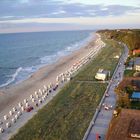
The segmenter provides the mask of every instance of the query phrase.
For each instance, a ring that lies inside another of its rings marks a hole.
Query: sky
[[[43,31],[69,30],[77,30],[95,29],[118,28],[140,28],[140,0],[0,0],[0,33],[24,32]]]

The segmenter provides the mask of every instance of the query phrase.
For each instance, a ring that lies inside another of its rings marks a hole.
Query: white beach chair
[[[13,118],[10,120],[14,123],[17,121],[15,120],[17,119]]]
[[[26,103],[25,106],[28,107],[29,105],[29,103]]]
[[[13,107],[13,112],[16,112],[17,111],[16,107]]]
[[[35,99],[33,97],[32,100],[33,104],[35,101]]]
[[[36,95],[36,99],[40,98],[39,97],[39,95]]]
[[[4,115],[4,120],[8,120],[8,116],[6,115]]]
[[[30,96],[30,99],[34,98],[33,97],[32,93]]]
[[[6,128],[7,128],[11,127],[11,123],[9,122],[6,123]]]
[[[39,101],[40,105],[42,102],[42,100],[40,98]]]
[[[21,109],[22,106],[22,103],[20,102],[19,101],[18,105]]]
[[[26,109],[22,106],[21,109],[22,112]]]
[[[24,103],[27,103],[28,102],[27,99],[24,99]]]
[[[46,92],[47,88],[46,85],[43,86]]]
[[[13,111],[9,111],[9,115],[12,116],[13,115]]]
[[[16,114],[15,117],[16,121],[19,117],[18,114]]]
[[[40,95],[42,92],[40,88],[39,91]]]
[[[20,111],[19,110],[17,114],[20,116],[22,115],[22,112]]]
[[[1,126],[0,128],[0,133],[3,133],[4,131],[4,130]]]
[[[39,92],[35,91],[35,95],[38,95],[38,93]]]

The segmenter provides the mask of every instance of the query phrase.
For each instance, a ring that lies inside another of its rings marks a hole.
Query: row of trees
[[[133,88],[131,85],[127,85],[126,87],[122,88],[119,86],[115,88],[115,92],[117,95],[117,106],[120,107],[126,108],[130,108],[131,104],[130,98],[134,89]]]

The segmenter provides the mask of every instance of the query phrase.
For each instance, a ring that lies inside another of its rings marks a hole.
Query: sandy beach
[[[59,85],[58,89],[49,95],[48,94],[47,100],[46,98],[43,104],[42,104],[38,107],[34,108],[34,110],[28,113],[24,111],[17,121],[13,124],[12,122],[10,128],[6,128],[5,123],[3,117],[6,115],[8,116],[8,120],[6,120],[6,122],[11,121],[12,116],[9,116],[9,112],[13,107],[17,107],[19,102],[23,102],[24,99],[29,99],[31,94],[33,94],[40,89],[42,91],[44,87],[42,86],[46,85],[46,86],[50,84],[51,83],[56,83],[56,77],[62,73],[64,73],[80,60],[87,56],[92,52],[95,52],[93,56],[97,54],[100,49],[104,46],[104,44],[101,40],[100,36],[97,33],[96,37],[96,40],[92,39],[86,46],[79,49],[68,55],[61,58],[56,62],[53,64],[48,65],[41,68],[26,80],[18,84],[4,88],[3,87],[0,91],[0,120],[4,123],[0,125],[0,127],[4,128],[5,132],[1,134],[0,133],[0,138],[1,140],[5,140],[9,139],[10,136],[16,133],[18,129],[22,126],[35,114],[37,110],[50,101],[58,92],[64,85],[64,84],[68,82],[64,82],[63,84]]]

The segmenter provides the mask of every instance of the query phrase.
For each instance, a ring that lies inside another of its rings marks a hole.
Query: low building
[[[128,133],[130,137],[135,138],[139,138],[140,140],[140,119],[132,119],[130,123]]]
[[[134,50],[133,51],[133,55],[140,54],[140,49],[136,49]]]
[[[140,101],[140,92],[133,92],[131,97],[131,101]]]
[[[95,76],[95,79],[100,80],[104,80],[102,81],[106,80],[109,72],[105,70],[101,69],[99,69]]]
[[[129,70],[133,70],[134,63],[132,59],[131,59],[126,66],[126,68],[124,69]]]
[[[140,71],[140,57],[136,57],[138,58],[135,58],[134,63],[134,68],[136,71]]]

